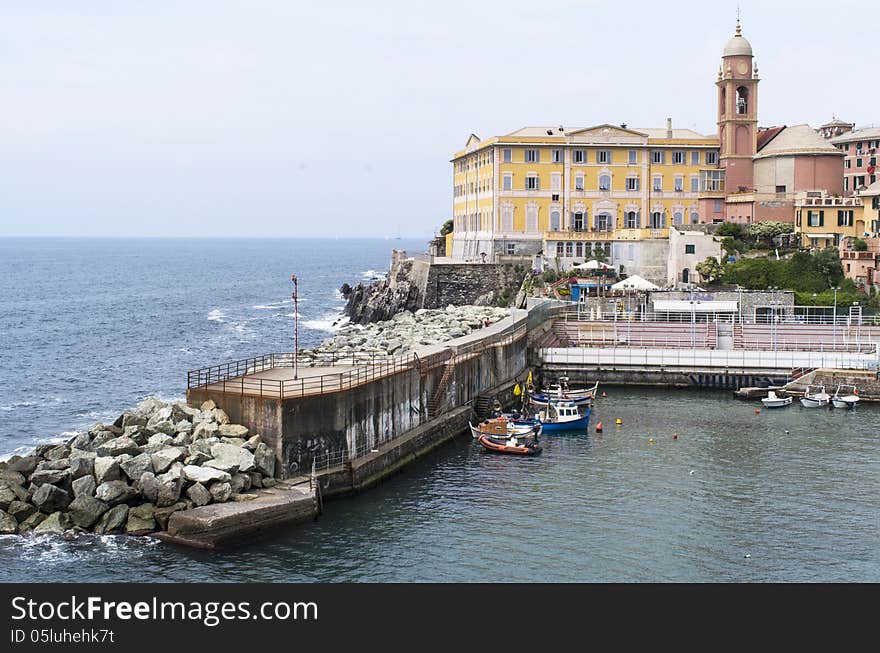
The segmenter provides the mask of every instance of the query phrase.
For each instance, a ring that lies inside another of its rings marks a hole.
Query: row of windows
[[[530,174],[525,177],[523,189],[528,190],[540,190],[540,178],[534,174]],[[598,177],[598,191],[611,191],[612,179],[610,175],[604,174]],[[640,178],[635,176],[628,176],[625,181],[625,191],[640,191]],[[685,192],[685,177],[678,176],[673,179],[673,192]],[[573,180],[573,190],[580,191],[585,191],[585,177],[581,175],[576,175]],[[653,175],[652,191],[663,192],[663,175]],[[692,176],[689,182],[689,192],[700,192],[700,177]],[[507,191],[513,190],[513,175],[504,175],[502,183],[502,190]],[[561,177],[555,174],[551,179],[551,190],[561,190]]]
[[[867,184],[865,175],[852,175],[852,190],[856,190],[874,183],[877,181],[877,174],[872,174],[867,177]],[[850,191],[850,177],[844,176],[844,191]]]
[[[460,159],[455,165],[456,172],[465,172],[475,169],[480,166],[484,166],[493,162],[493,156],[492,151],[488,150],[475,155],[470,156]]]
[[[880,140],[872,140],[868,141],[860,141],[853,143],[846,143],[842,144],[842,149],[845,151],[850,151],[850,146],[853,145],[856,152],[862,151],[867,148],[867,149],[880,147]]]
[[[863,167],[864,160],[861,158],[855,158],[855,167],[859,168]],[[874,155],[868,159],[868,166],[876,166],[877,159]],[[845,160],[845,168],[850,169],[852,168],[853,160],[849,158]]]
[[[674,165],[688,165],[696,166],[701,165],[701,159],[707,165],[716,165],[718,161],[718,151],[712,151],[702,152],[698,150],[687,151],[681,150],[668,152],[664,150],[651,150],[651,163],[657,165],[664,165],[668,163]],[[524,148],[522,159],[517,158],[516,162],[535,163],[541,163],[541,150],[537,148]],[[591,161],[597,164],[611,164],[613,160],[612,150],[595,150]],[[572,149],[571,154],[571,160],[573,164],[585,164],[590,163],[589,151],[585,149]],[[562,163],[564,159],[564,150],[560,148],[552,148],[549,154],[549,163]],[[503,148],[502,153],[502,163],[514,163],[514,148]],[[628,150],[627,164],[638,164],[639,150]]]
[[[592,256],[594,252],[602,251],[607,259],[612,255],[612,243],[608,242],[556,242],[556,256],[572,258],[573,257],[588,257]]]
[[[549,231],[559,231],[566,229],[578,232],[588,231],[599,232],[610,232],[617,228],[632,229],[646,228],[662,229],[667,226],[667,213],[663,211],[652,212],[644,225],[642,222],[641,213],[637,211],[625,212],[619,223],[612,214],[600,211],[594,215],[591,222],[589,214],[582,211],[571,212],[568,226],[562,224],[560,210],[551,210],[549,217]],[[454,231],[471,231],[488,230],[491,219],[491,211],[454,216]],[[699,224],[699,213],[693,210],[688,213],[682,210],[674,210],[671,219],[673,225],[684,225],[687,218],[691,224]],[[525,222],[525,231],[536,234],[539,230],[538,209],[534,208],[526,211]],[[505,207],[501,213],[499,226],[502,232],[514,232],[513,210]]]
[[[460,184],[454,185],[454,197],[458,197],[467,194],[472,194],[476,192],[489,192],[492,188],[492,177],[487,177],[476,182],[469,182],[466,184]]]
[[[821,227],[825,225],[825,210],[808,210],[806,225],[812,227]],[[837,226],[854,226],[854,210],[837,210]],[[802,226],[802,211],[797,211],[796,218],[796,226]]]

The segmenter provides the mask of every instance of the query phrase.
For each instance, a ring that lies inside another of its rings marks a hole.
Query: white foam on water
[[[336,332],[348,324],[349,318],[339,313],[332,313],[334,314],[325,315],[316,320],[308,320],[303,322],[304,326],[310,329],[321,331]]]
[[[217,321],[222,322],[224,317],[226,317],[222,310],[218,309],[214,309],[209,312],[207,319],[210,321]]]
[[[302,314],[298,313],[289,313],[283,314],[277,313],[279,314],[275,314],[276,316],[294,318],[292,317],[302,318],[303,316]]]
[[[19,402],[14,402],[10,404],[0,406],[0,411],[6,412],[10,412],[20,408],[29,408],[38,405],[34,402],[26,401],[21,401]]]

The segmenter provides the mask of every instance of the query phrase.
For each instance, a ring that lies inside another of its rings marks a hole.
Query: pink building
[[[843,191],[848,195],[868,187],[878,179],[878,152],[880,152],[880,128],[865,128],[844,133],[831,139],[830,142],[844,154],[844,170]]]

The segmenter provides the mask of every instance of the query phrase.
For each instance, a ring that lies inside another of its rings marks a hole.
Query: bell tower
[[[727,194],[751,191],[754,187],[753,163],[752,158],[756,153],[757,141],[757,105],[758,101],[757,86],[759,80],[757,65],[753,63],[753,53],[750,43],[743,37],[740,22],[738,18],[734,37],[729,40],[724,49],[716,83],[718,90],[718,134],[720,142],[720,166],[725,169],[725,188]]]

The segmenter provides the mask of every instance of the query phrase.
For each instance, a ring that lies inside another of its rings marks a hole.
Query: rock
[[[212,467],[230,473],[243,472],[247,472],[254,468],[254,454],[242,448],[227,444],[219,443],[211,446],[211,454],[213,459],[204,463],[205,467]]]
[[[66,509],[71,501],[71,495],[66,491],[48,483],[41,486],[35,491],[31,500],[34,505],[42,512],[47,514]]]
[[[32,515],[37,512],[37,509],[29,503],[16,500],[11,503],[6,511],[17,520],[18,523],[22,523]]]
[[[92,476],[84,476],[72,482],[72,489],[74,497],[86,496],[93,497],[95,493],[97,485],[95,478]]]
[[[16,534],[19,528],[17,519],[3,510],[0,510],[0,535],[5,534]]]
[[[237,494],[250,489],[252,484],[250,476],[248,474],[238,473],[232,476],[230,483],[233,493]]]
[[[180,474],[175,471],[170,471],[157,477],[158,485],[157,506],[162,507],[173,505],[179,500],[183,484],[183,480]]]
[[[54,446],[47,451],[43,456],[46,460],[52,461],[61,459],[68,458],[70,451],[70,447],[65,444]]]
[[[180,434],[180,433],[191,434],[192,432],[193,426],[191,422],[187,420],[181,420],[174,425],[175,433]]]
[[[94,475],[98,485],[105,482],[119,480],[121,477],[121,468],[113,457],[101,457],[95,458],[94,467]]]
[[[62,534],[67,530],[71,528],[72,523],[68,514],[56,511],[40,522],[33,530],[34,535],[55,534]]]
[[[117,533],[121,531],[127,520],[129,509],[128,505],[121,504],[111,508],[103,515],[95,526],[93,531],[98,534],[106,534]]]
[[[89,448],[93,451],[97,451],[97,448],[107,442],[116,438],[116,434],[110,431],[104,431],[100,432],[92,438]]]
[[[7,462],[7,470],[21,473],[26,476],[30,476],[36,469],[39,459],[35,456],[29,456],[23,457],[15,455],[11,457]]]
[[[142,453],[119,465],[122,470],[131,481],[137,481],[144,472],[153,472],[152,457],[148,454]]]
[[[143,415],[129,412],[125,412],[115,424],[116,425],[122,427],[124,430],[132,426],[145,427],[149,419]]]
[[[200,405],[200,410],[204,412],[207,411],[211,411],[215,409],[217,404],[212,400],[207,400]]]
[[[32,532],[34,528],[40,524],[46,519],[46,515],[36,511],[23,521],[19,523],[19,533],[24,534]]]
[[[87,476],[91,477],[94,473],[94,458],[78,457],[70,460],[71,479],[74,480]]]
[[[214,468],[189,465],[183,468],[183,472],[184,478],[188,481],[205,484],[213,481],[228,482],[231,478],[230,474]]]
[[[11,471],[8,469],[0,473],[0,481],[4,481],[10,485],[16,485],[20,486],[24,485],[26,478],[21,472]]]
[[[69,441],[69,444],[72,449],[79,449],[83,450],[88,449],[91,443],[91,439],[88,433],[81,433]]]
[[[139,448],[136,442],[129,437],[121,436],[105,442],[95,449],[98,456],[107,457],[113,457],[125,454],[129,454],[136,457],[140,452]]]
[[[12,503],[20,499],[19,495],[14,491],[12,486],[4,484],[0,484],[0,510],[7,510]]]
[[[163,473],[168,470],[173,463],[181,460],[186,457],[186,450],[182,448],[168,447],[151,454],[150,458],[153,471],[157,474]]]
[[[205,462],[212,458],[208,455],[204,454],[200,452],[197,452],[186,457],[183,461],[185,465],[192,465],[201,466]]]
[[[270,488],[277,484],[277,482],[274,478],[270,477],[264,477],[262,480],[262,487],[265,488]]]
[[[230,497],[232,501],[241,502],[251,501],[257,499],[257,496],[252,494],[234,494]]]
[[[69,458],[71,462],[74,460],[81,458],[86,458],[90,460],[94,461],[97,456],[95,452],[87,449],[80,449],[72,448]]]
[[[157,434],[150,436],[147,442],[147,446],[162,446],[170,444],[173,438],[169,435],[164,433],[157,433]]]
[[[38,471],[43,470],[64,470],[70,467],[70,460],[66,458],[57,459],[43,462],[38,465]]]
[[[49,484],[53,485],[62,484],[70,478],[70,474],[69,470],[62,470],[46,469],[36,471],[30,476],[29,480],[32,485],[39,487],[45,484]]]
[[[200,483],[195,483],[186,490],[186,493],[190,500],[197,506],[201,506],[206,505],[212,501],[212,494]]]
[[[139,426],[131,426],[124,429],[123,437],[129,437],[140,447],[146,444],[148,437],[148,433]]]
[[[263,441],[261,435],[257,434],[249,438],[243,446],[247,448],[253,452],[257,446],[259,444]]]
[[[95,493],[95,497],[104,502],[111,507],[122,503],[126,503],[135,498],[138,494],[137,490],[130,487],[123,481],[119,480],[107,481],[97,486]]]
[[[152,504],[146,503],[129,509],[125,529],[125,533],[136,535],[145,534],[156,530],[156,521],[154,516],[155,508]]]
[[[229,424],[229,418],[227,414],[222,409],[216,408],[213,411],[213,417],[216,422],[222,426]]]
[[[189,433],[181,432],[176,435],[171,442],[172,445],[177,446],[185,446],[189,445],[192,441],[192,435]]]
[[[91,496],[83,495],[71,501],[68,510],[71,518],[74,524],[83,528],[87,529],[96,523],[109,508],[107,504]]]
[[[205,454],[210,460],[211,454],[211,446],[217,443],[213,437],[209,439],[205,439],[194,441],[189,447],[189,453],[194,454],[198,453]]]
[[[159,487],[159,482],[156,477],[152,472],[144,472],[138,480],[136,484],[136,488],[150,503],[156,503],[158,499]]]
[[[163,420],[155,422],[152,421],[147,425],[146,430],[147,433],[162,433],[172,435],[176,432],[174,423],[169,420]]]
[[[262,480],[263,476],[258,471],[253,471],[248,474],[251,480],[251,488],[262,488],[263,486]]]
[[[274,453],[266,444],[261,442],[256,446],[254,453],[254,469],[265,476],[274,477],[275,473],[275,457]]]
[[[148,418],[158,410],[165,406],[165,403],[154,397],[148,397],[140,402],[135,409],[135,414],[142,417]]]
[[[214,502],[221,503],[229,500],[233,493],[231,485],[229,482],[216,482],[210,485],[209,491]]]
[[[195,427],[192,434],[193,441],[205,438],[213,437],[220,427],[215,422],[200,422]]]
[[[169,506],[156,508],[154,512],[154,517],[157,523],[158,529],[163,531],[167,529],[167,524],[170,517],[173,512],[186,509],[188,505],[184,502],[179,502]]]
[[[221,438],[221,443],[232,445],[236,447],[243,447],[246,442],[242,438],[225,437]]]

